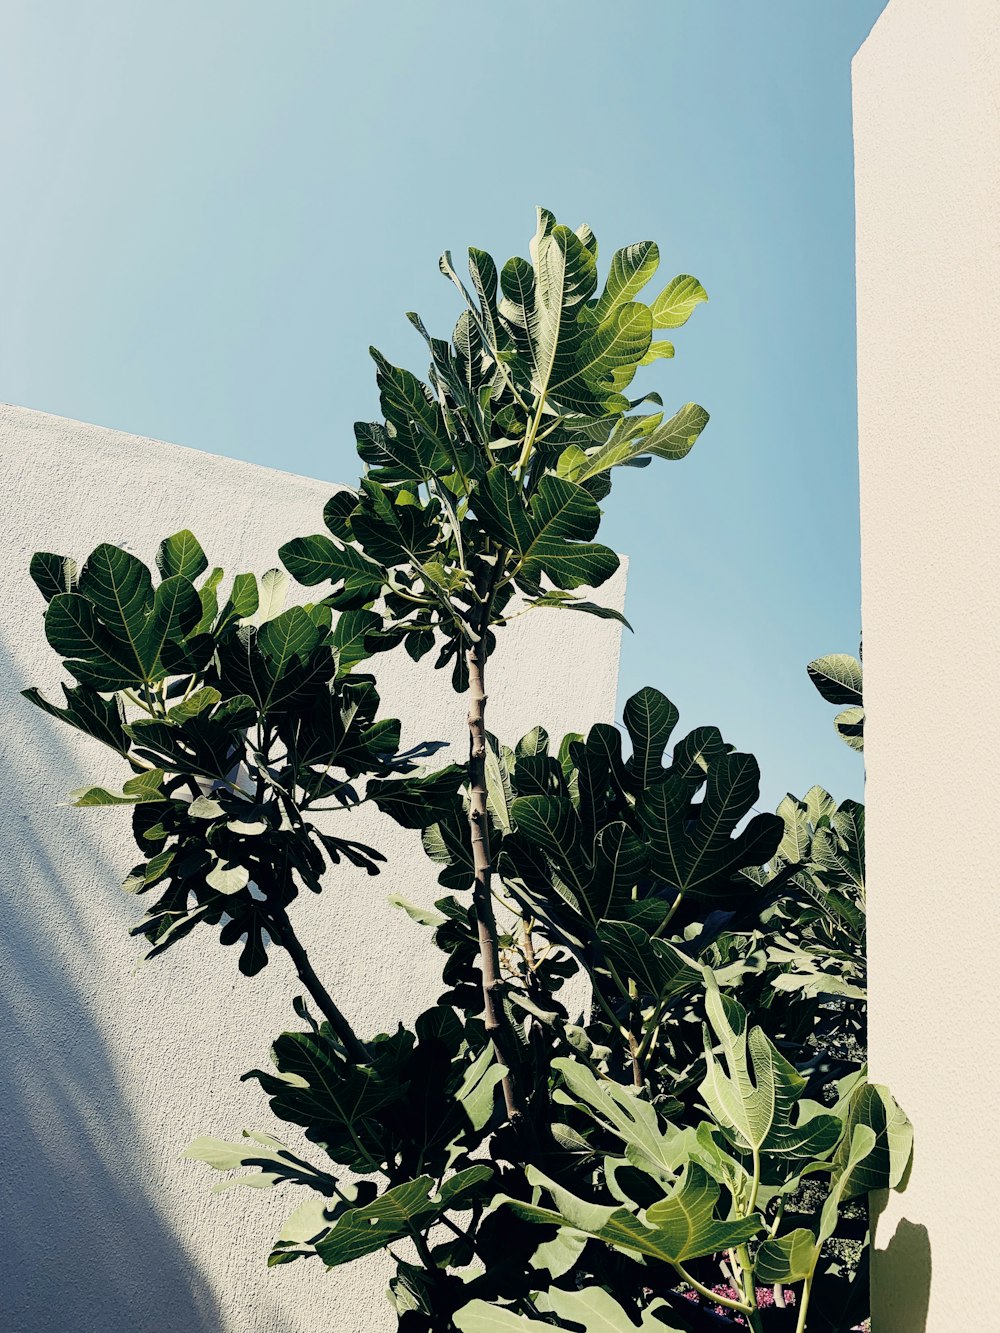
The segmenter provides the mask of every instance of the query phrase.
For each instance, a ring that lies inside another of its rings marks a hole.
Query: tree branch
[[[322,984],[309,959],[305,949],[299,940],[284,909],[272,909],[272,932],[278,944],[285,949],[292,961],[300,980],[353,1061],[360,1064],[368,1064],[368,1053],[346,1018]]]

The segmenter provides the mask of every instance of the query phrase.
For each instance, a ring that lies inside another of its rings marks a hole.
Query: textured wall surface
[[[871,1065],[874,1079],[889,1083],[915,1123],[916,1147],[910,1187],[892,1198],[878,1223],[874,1289],[876,1333],[944,1333],[995,1327],[1000,1221],[988,1193],[997,1160],[995,1113],[1000,1101],[1000,1041],[997,1011],[1000,899],[997,887],[1000,617],[1000,233],[1000,7],[995,0],[892,0],[854,62],[857,205],[858,337],[868,844]]]
[[[113,755],[23,703],[17,691],[35,683],[54,698],[60,673],[42,634],[42,602],[26,573],[36,548],[84,557],[100,540],[114,541],[150,561],[161,536],[189,526],[227,573],[273,567],[282,541],[321,528],[321,509],[331,485],[17,408],[0,408],[4,558],[0,593],[4,735],[0,806],[0,989],[5,1039],[0,1105],[4,1158],[0,1184],[6,1238],[0,1263],[0,1327],[7,1333],[370,1333],[395,1325],[383,1293],[387,1267],[374,1260],[326,1275],[319,1264],[301,1263],[267,1272],[263,1261],[281,1220],[299,1200],[285,1191],[209,1193],[216,1176],[201,1164],[177,1160],[186,1143],[202,1132],[233,1139],[247,1126],[293,1139],[292,1127],[273,1120],[257,1084],[240,1084],[240,1073],[266,1061],[270,1038],[296,1021],[288,1004],[298,984],[281,956],[252,981],[238,974],[235,955],[198,932],[163,959],[140,966],[138,944],[126,934],[140,910],[117,886],[136,857],[126,818],[118,811],[59,808],[66,792],[88,780],[121,782]],[[436,997],[439,960],[424,932],[385,900],[390,891],[428,902],[441,894],[416,835],[360,813],[350,817],[352,835],[377,844],[391,859],[380,878],[340,874],[320,899],[306,893],[294,910],[316,964],[362,1032],[409,1020]],[[491,661],[490,727],[509,740],[541,721],[557,737],[613,716],[619,642],[618,626],[586,616],[542,611],[514,622]],[[442,739],[462,745],[464,704],[451,693],[447,676],[396,652],[376,663],[386,713],[404,718],[404,739]],[[601,593],[606,605],[622,606],[624,570]]]

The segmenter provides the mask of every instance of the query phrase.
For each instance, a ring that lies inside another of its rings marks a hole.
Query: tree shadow
[[[103,938],[126,929],[126,912],[116,889],[121,870],[111,865],[94,826],[56,818],[53,808],[82,777],[72,739],[18,697],[25,665],[0,643],[3,709],[8,720],[6,761],[0,772],[0,837],[5,850],[0,875],[0,1015],[8,1042],[0,1084],[0,1132],[5,1146],[0,1188],[6,1235],[0,1267],[0,1323],[7,1333],[106,1333],[137,1329],[150,1333],[217,1333],[221,1320],[211,1288],[151,1193],[152,1163],[104,1033],[110,1025],[102,1010],[101,969],[96,963],[88,986],[87,959],[102,947],[93,925],[99,907]],[[54,775],[66,788],[54,792]]]
[[[903,1330],[907,1333],[925,1333],[929,1309],[932,1274],[931,1246],[927,1227],[902,1217],[887,1245],[879,1247],[878,1221],[888,1196],[882,1194],[877,1200],[873,1199],[872,1217],[874,1241],[871,1256],[872,1280],[872,1327],[876,1330]]]

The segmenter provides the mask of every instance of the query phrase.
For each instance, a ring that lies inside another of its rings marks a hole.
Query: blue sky
[[[402,313],[416,308],[434,330],[449,330],[457,310],[435,263],[442,248],[486,247],[500,259],[524,251],[539,202],[571,225],[590,222],[606,259],[619,245],[648,237],[659,242],[665,273],[695,273],[712,298],[676,337],[677,358],[646,373],[670,405],[697,399],[713,417],[689,459],[623,475],[608,503],[604,537],[632,558],[620,696],[651,682],[675,699],[684,727],[710,722],[762,761],[764,806],[818,781],[840,796],[861,795],[862,764],[832,733],[832,710],[811,690],[804,663],[825,651],[857,651],[859,616],[850,62],[885,0],[575,0],[422,0],[135,4],[133,0],[8,0],[0,58],[0,131],[5,201],[0,213],[0,399],[338,482],[356,478],[352,422],[377,412],[369,344],[420,371],[425,358]]]

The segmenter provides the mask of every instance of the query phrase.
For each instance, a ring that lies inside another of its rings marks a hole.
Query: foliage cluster
[[[601,284],[594,235],[540,212],[529,255],[498,268],[485,252],[470,250],[468,286],[445,254],[440,264],[464,302],[450,341],[435,338],[411,315],[431,355],[425,381],[373,351],[384,419],[355,427],[365,477],[328,501],[324,531],[291,540],[281,551],[284,570],[224,581],[188,531],[161,543],[155,575],[127,551],[99,545],[79,571],[69,558],[36,554],[30,571],[46,599],[45,634],[73,680],[60,707],[27,690],[31,701],[118,752],[132,772],[119,793],[94,786],[74,794],[78,806],[129,805],[141,858],[124,883],[151,904],[135,930],[158,955],[201,926],[215,927],[249,976],[266,967],[269,947],[287,949],[306,994],[293,1002],[299,1025],[274,1040],[270,1068],[250,1071],[295,1142],[249,1131],[240,1144],[200,1138],[187,1153],[251,1186],[296,1186],[305,1198],[274,1239],[271,1265],[309,1259],[332,1268],[385,1248],[397,1262],[389,1293],[401,1330],[696,1330],[729,1327],[843,1333],[866,1315],[865,1206],[869,1191],[902,1185],[910,1154],[910,1126],[886,1089],[867,1083],[864,1067],[864,809],[816,789],[759,814],[757,763],[708,726],[677,736],[678,710],[654,687],[627,701],[622,732],[602,724],[553,744],[540,726],[511,746],[487,729],[487,672],[498,633],[511,619],[543,608],[617,617],[590,597],[617,569],[617,555],[595,539],[615,469],[685,456],[708,420],[692,402],[667,416],[657,392],[629,396],[637,371],[675,353],[655,332],[680,328],[707,295],[685,274],[641,301],[660,259],[651,241],[617,251]],[[443,954],[443,992],[409,1029],[361,1034],[319,978],[291,921],[298,892],[321,892],[344,861],[377,875],[381,852],[333,832],[327,815],[368,803],[413,833],[437,867],[442,895],[433,908],[395,898]],[[448,671],[468,705],[468,762],[429,767],[434,745],[401,751],[399,723],[382,717],[368,659],[399,647]],[[849,706],[837,729],[860,749],[860,666],[835,656],[809,666],[824,697]],[[289,574],[317,600],[284,608]]]

